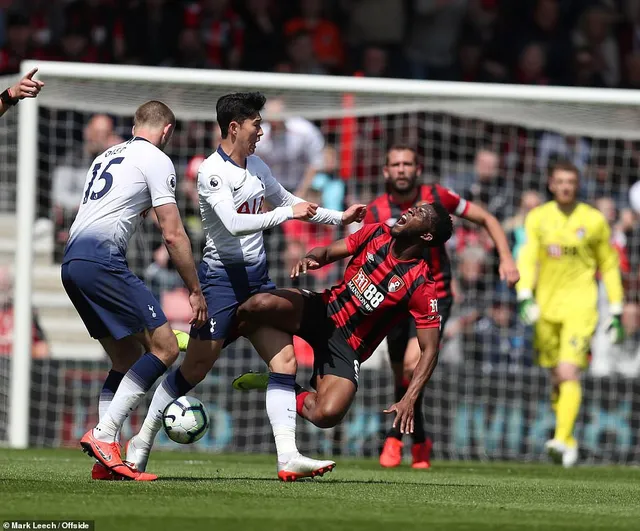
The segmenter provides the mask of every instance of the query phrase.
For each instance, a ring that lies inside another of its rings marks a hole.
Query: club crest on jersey
[[[375,258],[373,254],[369,252],[367,252],[366,259],[370,262],[374,262],[375,260]]]
[[[399,276],[395,275],[390,279],[388,286],[388,290],[390,293],[394,293],[398,291],[404,287],[404,282]]]
[[[586,233],[586,229],[583,227],[579,227],[576,231],[576,235],[578,239],[583,239]]]

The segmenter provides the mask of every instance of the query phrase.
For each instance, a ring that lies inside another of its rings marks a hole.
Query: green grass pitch
[[[506,463],[463,463],[437,462],[430,471],[413,471],[408,465],[392,470],[382,470],[374,460],[337,459],[337,469],[321,478],[285,484],[275,478],[275,456],[235,454],[222,455],[178,452],[153,454],[150,470],[162,476],[155,483],[115,482],[96,482],[89,479],[92,461],[77,450],[0,450],[0,519],[90,519],[96,522],[96,531],[117,530],[240,530],[244,531],[335,530],[397,531],[416,530],[474,530],[640,529],[640,469],[629,467],[579,467],[568,471],[550,465]]]

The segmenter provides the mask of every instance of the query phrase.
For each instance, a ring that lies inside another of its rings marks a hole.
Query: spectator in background
[[[12,275],[8,268],[0,268],[0,356],[12,356],[13,340],[14,315],[12,295],[13,291],[13,280]],[[49,348],[43,331],[39,323],[37,314],[33,311],[32,320],[32,358],[44,358],[49,356]]]
[[[640,89],[640,52],[635,52],[626,56],[624,65],[625,67],[624,78],[622,88],[631,89],[635,90]]]
[[[586,46],[576,48],[573,55],[572,70],[572,77],[569,84],[576,86],[599,88],[604,88],[606,85],[604,79],[596,62],[593,52]]]
[[[169,66],[187,68],[207,68],[210,66],[206,52],[198,31],[194,28],[183,28],[180,32],[178,39],[178,44],[173,56],[164,63],[165,66]]]
[[[615,209],[620,209],[625,207],[628,203],[627,190],[615,182],[613,172],[613,161],[604,152],[595,158],[581,179],[580,186],[580,193],[583,199],[592,201],[596,198],[600,198],[604,197],[609,198],[614,202],[614,210],[613,215],[617,216]]]
[[[183,48],[182,53],[188,53],[189,46],[183,41],[190,39],[181,33],[183,16],[182,9],[179,2],[175,0],[132,0],[121,20],[124,41],[122,55],[126,57],[128,62],[149,65],[163,65],[175,61],[179,45]],[[196,38],[201,41],[197,28],[192,27],[196,34]]]
[[[409,2],[392,0],[341,0],[340,4],[347,19],[345,38],[348,42],[351,57],[361,57],[365,48],[369,46],[375,46],[385,49],[388,55],[393,76],[404,76],[402,47],[405,35],[405,27],[407,23],[407,15],[406,6]],[[358,65],[350,64],[352,69]]]
[[[463,336],[464,351],[467,358],[471,358],[475,361],[485,374],[499,370],[513,372],[520,370],[524,366],[531,366],[531,353],[533,349],[533,341],[531,329],[524,326],[517,318],[517,304],[515,292],[500,285],[493,292],[493,299],[488,307],[482,309],[480,318],[469,328],[464,331]]]
[[[91,117],[84,129],[83,135],[84,141],[81,147],[74,148],[67,152],[58,166],[54,167],[52,182],[52,194],[53,212],[56,231],[55,251],[56,259],[60,259],[68,237],[68,230],[75,217],[78,207],[81,202],[88,168],[96,157],[110,147],[122,141],[120,137],[115,134],[113,121],[108,115],[98,114]]]
[[[618,44],[612,33],[612,27],[614,15],[610,9],[601,3],[594,3],[583,12],[573,36],[573,41],[576,48],[589,50],[592,56],[593,66],[596,72],[602,79],[607,87],[614,87],[619,85],[620,79],[620,70]]]
[[[504,190],[504,181],[500,176],[500,159],[498,153],[488,148],[481,148],[476,153],[472,174],[465,174],[455,177],[455,185],[463,191],[463,196],[474,202],[478,203],[499,219],[504,219],[508,205],[507,197],[509,193]]]
[[[487,293],[489,286],[487,283],[487,253],[485,249],[478,245],[469,245],[459,250],[456,257],[457,265],[457,276],[459,289],[456,301],[463,305],[468,309],[474,308],[480,310],[485,307],[488,301],[487,297]]]
[[[344,64],[344,49],[339,28],[335,23],[323,17],[323,2],[319,0],[299,0],[301,15],[286,22],[284,28],[285,36],[290,37],[300,32],[306,32],[312,37],[313,49],[318,62],[330,72],[337,73],[342,71]]]
[[[391,77],[392,73],[389,67],[388,54],[387,50],[383,47],[376,45],[368,45],[363,49],[361,63],[358,73],[365,77]]]
[[[66,5],[64,9],[64,19],[65,31],[63,37],[73,35],[78,39],[82,35],[87,41],[83,48],[91,51],[92,56],[79,60],[98,62],[112,62],[114,54],[114,37],[116,33],[116,11],[111,3],[98,0],[76,0]],[[68,48],[80,48],[80,44],[74,46],[67,44]],[[82,57],[80,53],[70,55],[73,57],[77,56]]]
[[[586,139],[568,135],[566,137],[557,133],[549,132],[544,132],[541,137],[538,147],[538,154],[537,161],[538,171],[543,175],[547,175],[549,168],[556,161],[562,159],[566,159],[573,163],[580,171],[583,177],[590,159],[590,144]]]
[[[528,213],[535,208],[541,205],[543,201],[541,196],[536,190],[528,190],[523,193],[520,200],[520,205],[516,214],[512,217],[506,220],[503,224],[503,228],[508,237],[514,258],[517,260],[519,252],[526,239],[524,227],[524,221]]]
[[[323,165],[319,172],[315,174],[310,184],[311,189],[320,193],[319,204],[326,208],[343,211],[345,207],[345,199],[346,189],[345,182],[337,175],[338,165],[338,155],[336,149],[332,146],[326,146],[323,151]],[[306,189],[300,188],[300,197],[304,197],[306,193]]]
[[[284,101],[280,98],[275,97],[268,100],[263,115],[265,119],[262,125],[263,135],[256,147],[256,154],[262,158],[272,170],[273,174],[283,187],[295,195],[299,195],[298,190],[306,190],[316,174],[324,165],[324,137],[318,128],[306,119],[298,117],[285,117],[286,111]]]
[[[60,45],[57,52],[47,58],[62,61],[79,62],[94,63],[99,62],[100,56],[97,48],[91,42],[90,38],[84,30],[74,27],[66,29],[60,40]]]
[[[525,46],[520,54],[515,75],[515,80],[518,84],[541,85],[546,85],[550,84],[550,80],[547,74],[546,66],[546,52],[539,43],[533,42]]]
[[[274,11],[272,0],[246,0],[243,20],[245,28],[245,48],[251,52],[243,54],[242,69],[252,71],[273,71],[284,45],[281,21]]]
[[[319,62],[314,50],[312,37],[308,32],[300,31],[293,34],[288,38],[287,47],[287,58],[276,66],[277,72],[304,74],[321,75],[327,73],[326,69]]]
[[[466,10],[467,0],[413,0],[413,15],[410,25],[408,42],[406,53],[409,60],[412,77],[416,79],[448,80],[453,79],[457,45]]]
[[[28,17],[18,13],[11,13],[7,16],[6,29],[6,41],[5,45],[0,51],[0,74],[5,75],[18,73],[20,69],[20,63],[24,60],[34,57],[35,53],[34,47],[32,41],[32,32]]]
[[[229,0],[201,0],[188,5],[185,12],[184,27],[197,29],[204,42],[209,64],[215,68],[238,69],[241,63],[244,50],[244,29],[241,19],[231,6]]]

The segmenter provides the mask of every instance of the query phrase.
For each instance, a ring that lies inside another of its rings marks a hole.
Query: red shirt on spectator
[[[187,6],[184,19],[185,27],[199,29],[203,38],[207,51],[208,58],[212,65],[221,68],[238,68],[244,45],[244,29],[241,19],[231,7],[226,8],[222,16],[218,17],[208,15],[200,3],[194,3]]]
[[[299,32],[307,32],[313,36],[314,51],[317,58],[322,64],[332,67],[341,68],[344,62],[344,51],[339,29],[332,21],[324,20],[310,21],[304,18],[300,17],[289,20],[285,25],[285,34],[288,38]]]

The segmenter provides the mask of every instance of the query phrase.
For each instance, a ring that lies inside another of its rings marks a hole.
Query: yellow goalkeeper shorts
[[[552,368],[563,362],[570,363],[583,369],[587,367],[592,337],[598,320],[598,315],[596,313],[587,315],[577,316],[563,322],[553,322],[540,318],[535,325],[535,347],[537,354],[536,362],[540,367]]]

